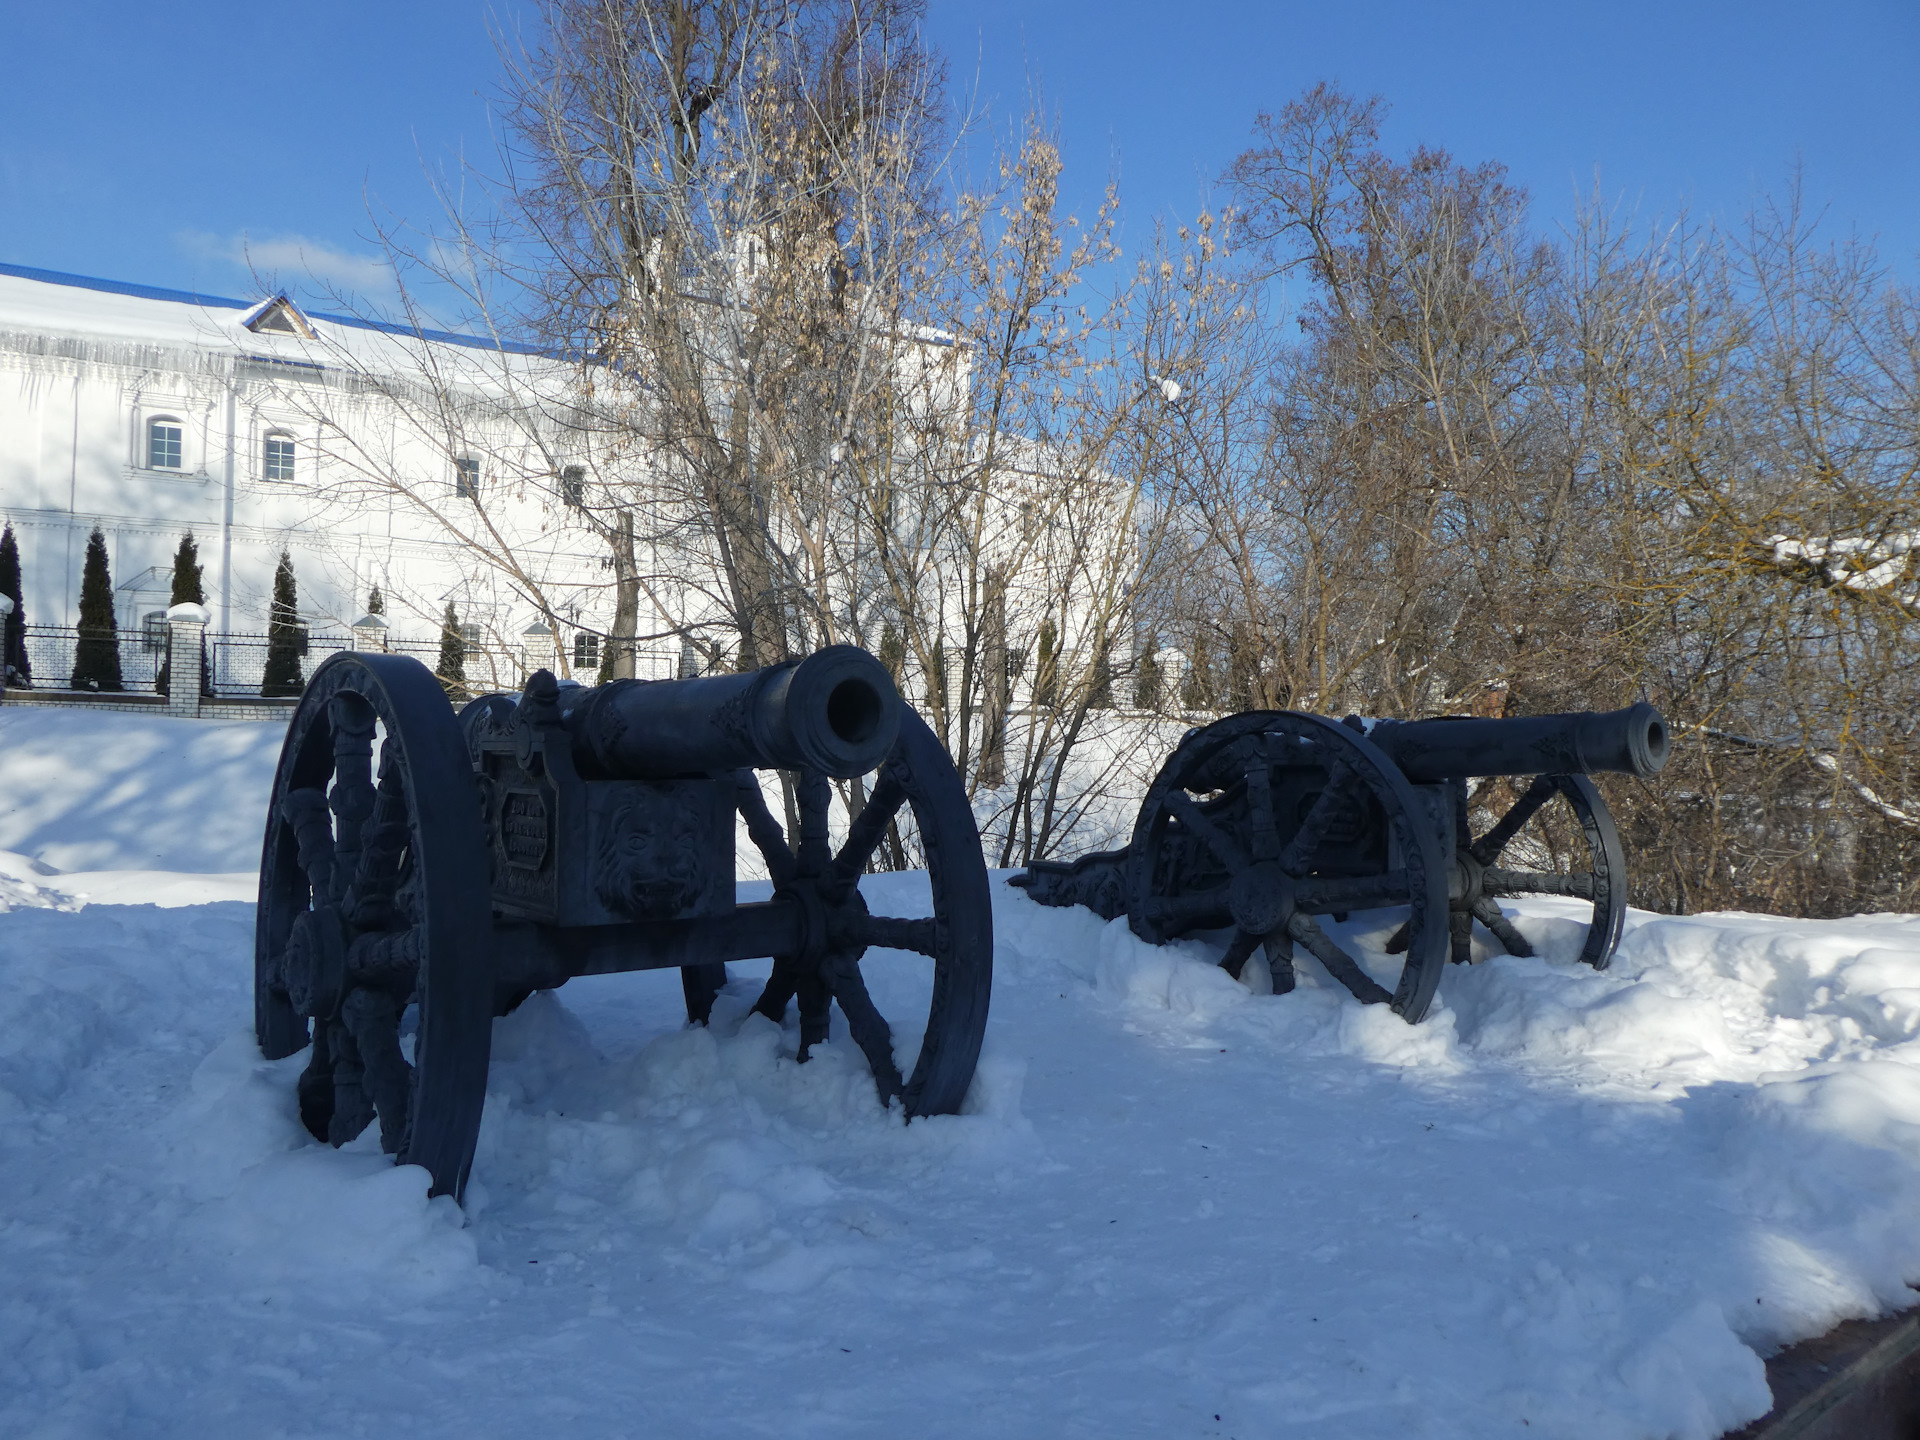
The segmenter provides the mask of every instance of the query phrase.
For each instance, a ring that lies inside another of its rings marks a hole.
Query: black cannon
[[[990,998],[992,937],[987,879],[971,809],[947,754],[923,721],[900,702],[884,666],[863,651],[838,645],[798,661],[726,677],[575,687],[539,671],[520,697],[482,696],[456,716],[439,682],[416,660],[381,654],[339,653],[317,669],[289,725],[266,829],[256,934],[256,1034],[269,1059],[313,1048],[298,1088],[302,1121],[317,1138],[344,1145],[378,1118],[383,1149],[432,1172],[434,1193],[462,1195],[485,1097],[491,1024],[531,993],[579,975],[680,967],[690,1019],[705,1022],[729,961],[771,956],[773,972],[754,1008],[779,1022],[798,1000],[801,1060],[826,1037],[835,1000],[869,1063],[881,1101],[913,1116],[957,1111],[975,1070]],[[868,948],[917,952],[933,961],[926,1034],[909,1078],[896,1068],[890,1027],[870,997],[859,964]],[[897,848],[916,840],[931,879],[933,918],[870,915],[857,884],[883,840]],[[774,886],[770,901],[735,903],[735,814],[764,858]],[[799,813],[795,844],[767,809],[754,770],[788,771]],[[837,850],[830,841],[830,805],[836,780],[851,818]]]
[[[1495,897],[1528,894],[1574,897],[1593,907],[1579,958],[1599,969],[1608,964],[1621,936],[1628,880],[1618,833],[1590,775],[1608,770],[1649,777],[1665,764],[1671,737],[1657,710],[1645,703],[1618,711],[1509,719],[1446,718],[1412,722],[1331,719],[1288,711],[1248,711],[1190,732],[1161,769],[1141,806],[1130,846],[1064,863],[1036,862],[1010,880],[1043,904],[1087,906],[1108,919],[1125,913],[1134,932],[1153,944],[1200,931],[1232,931],[1221,964],[1237,977],[1255,950],[1263,948],[1276,994],[1293,989],[1295,945],[1313,955],[1363,1003],[1387,1003],[1412,1024],[1425,1017],[1446,960],[1470,961],[1476,919],[1510,955],[1529,956],[1533,949],[1495,904]],[[1408,912],[1383,949],[1406,957],[1393,992],[1380,985],[1327,933],[1317,916],[1398,907]],[[1486,812],[1499,784],[1488,777],[1528,777],[1497,817],[1475,835],[1474,810]],[[1482,779],[1470,802],[1469,779]]]

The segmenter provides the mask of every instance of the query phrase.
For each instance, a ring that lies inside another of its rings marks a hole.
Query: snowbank
[[[258,869],[264,815],[286,724],[275,721],[212,722],[90,711],[76,707],[0,706],[0,850],[20,853],[55,871],[151,871],[229,873]]]
[[[262,1062],[248,1038],[251,906],[109,904],[16,858],[0,864],[14,908],[0,918],[0,1427],[6,1436],[1057,1436],[1712,1437],[1768,1407],[1761,1353],[1844,1319],[1914,1302],[1920,1231],[1920,918],[1806,922],[1755,916],[1632,917],[1615,967],[1599,975],[1570,961],[1577,931],[1562,901],[1527,902],[1516,921],[1546,956],[1452,969],[1422,1027],[1358,1005],[1306,964],[1294,995],[1262,996],[1225,976],[1202,941],[1154,949],[1083,911],[1048,910],[996,884],[996,992],[986,1054],[965,1114],[904,1126],[881,1112],[843,1023],[809,1066],[793,1063],[797,1035],[751,1014],[755,966],[739,966],[709,1030],[686,1030],[672,974],[580,980],[497,1023],[488,1106],[467,1214],[427,1197],[423,1173],[385,1165],[370,1135],[339,1153],[308,1142],[292,1112],[299,1060]],[[864,967],[910,1064],[926,979],[915,958],[876,953]],[[925,912],[921,877],[866,881],[892,913]],[[177,900],[222,878],[152,875],[113,882]],[[1374,954],[1388,919],[1355,915],[1345,939]],[[76,817],[64,843],[95,844]]]

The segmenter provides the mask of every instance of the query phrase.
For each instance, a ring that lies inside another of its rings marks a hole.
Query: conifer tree
[[[1187,668],[1180,698],[1181,709],[1185,712],[1202,712],[1212,710],[1214,703],[1211,674],[1211,656],[1205,630],[1196,629],[1189,647]]]
[[[890,622],[884,622],[877,657],[892,677],[897,690],[900,683],[902,669],[904,662],[904,646],[899,634]]]
[[[384,597],[379,585],[375,583],[372,587],[367,601],[367,614],[384,617],[385,609]],[[449,601],[449,610],[451,605]]]
[[[948,706],[948,688],[943,638],[935,642],[929,662],[928,689],[927,705],[945,722]]]
[[[1113,708],[1112,666],[1108,647],[1103,643],[1096,652],[1088,677],[1087,708],[1105,710]]]
[[[1058,698],[1058,664],[1060,643],[1054,622],[1049,618],[1042,621],[1037,637],[1037,654],[1034,687],[1034,703],[1042,710],[1054,709]]]
[[[452,602],[448,601],[443,617],[439,658],[435,674],[454,702],[461,703],[470,698],[465,683],[465,644],[456,610]]]
[[[78,638],[71,681],[73,689],[120,692],[124,689],[117,643],[117,627],[106,545],[102,532],[96,527],[90,534],[84,564],[79,606]]]
[[[0,645],[0,671],[7,685],[28,685],[31,680],[31,668],[26,651],[24,633],[26,621],[22,595],[22,575],[18,547],[13,529],[9,523],[0,535],[0,591],[13,601],[13,609],[4,622],[4,641]]]
[[[263,698],[297,696],[305,688],[300,663],[300,632],[296,585],[290,555],[283,549],[274,575],[267,641],[267,652],[261,690]]]
[[[1135,707],[1142,710],[1155,711],[1159,708],[1163,677],[1162,667],[1158,659],[1158,638],[1149,632],[1139,663],[1135,679]]]
[[[197,544],[190,530],[182,536],[173,563],[169,607],[185,603],[206,604],[202,564],[198,559]],[[163,695],[170,694],[172,653],[169,634],[167,655],[156,680],[156,691]],[[201,693],[204,697],[212,695],[203,634],[199,659]]]

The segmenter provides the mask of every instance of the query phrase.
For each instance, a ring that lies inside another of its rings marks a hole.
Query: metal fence
[[[535,668],[559,669],[553,642],[535,638],[520,646],[467,642],[463,652],[464,686],[471,693],[518,691]],[[261,697],[269,645],[267,635],[209,632],[204,639],[211,694],[224,700]],[[157,681],[167,663],[169,631],[163,624],[140,630],[118,631],[112,642],[120,664],[120,693],[157,694]],[[25,640],[34,690],[72,690],[79,637],[75,627],[27,626]],[[298,648],[301,683],[334,652],[357,648],[354,635],[303,633]],[[634,673],[642,679],[664,679],[684,673],[682,651],[663,644],[636,647]],[[599,642],[587,647],[576,642],[564,654],[574,679],[593,684],[602,653]],[[436,671],[441,661],[441,642],[434,640],[390,640],[380,647],[390,653],[408,654]]]
[[[25,626],[24,642],[31,673],[31,685],[40,689],[71,689],[80,634],[74,627]],[[119,664],[122,691],[155,694],[157,678],[166,661],[166,634],[123,631],[113,638]]]

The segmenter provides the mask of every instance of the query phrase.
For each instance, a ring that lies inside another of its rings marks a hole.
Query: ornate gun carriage
[[[483,696],[456,714],[427,668],[402,656],[344,652],[318,667],[289,725],[266,830],[256,935],[256,1035],[269,1059],[313,1048],[298,1088],[302,1120],[315,1137],[343,1145],[378,1118],[383,1149],[431,1171],[434,1192],[461,1196],[474,1152],[485,1094],[492,1021],[533,992],[579,975],[680,967],[690,1019],[705,1021],[731,961],[771,956],[774,969],[754,1008],[779,1022],[798,1000],[801,1060],[826,1037],[835,1000],[869,1063],[881,1101],[913,1116],[957,1111],[975,1071],[992,984],[990,895],[976,827],[963,789],[939,740],[899,699],[884,666],[863,651],[838,645],[793,663],[726,677],[577,687],[537,672],[521,697]],[[895,1066],[890,1027],[869,995],[859,964],[869,947],[916,952],[933,962],[926,1034],[909,1078]],[[930,872],[933,918],[870,915],[857,882],[906,807]],[[774,886],[770,901],[735,903],[735,813],[764,858]],[[763,801],[755,769],[797,771],[798,842],[792,844]],[[837,851],[829,840],[833,781],[847,782],[850,822]]]
[[[1655,708],[1643,703],[1619,711],[1507,719],[1446,718],[1412,722],[1345,720],[1281,711],[1243,712],[1190,732],[1160,770],[1140,809],[1130,846],[1067,863],[1036,862],[1010,880],[1043,904],[1084,904],[1109,919],[1125,913],[1135,934],[1155,944],[1197,931],[1232,931],[1222,965],[1238,978],[1254,951],[1263,949],[1276,994],[1294,988],[1294,947],[1306,950],[1363,1003],[1387,1003],[1412,1024],[1424,1018],[1447,960],[1468,961],[1476,919],[1510,955],[1530,956],[1532,947],[1494,903],[1497,896],[1535,894],[1571,897],[1592,905],[1579,958],[1599,969],[1607,966],[1621,935],[1627,892],[1626,866],[1616,828],[1589,774],[1610,771],[1650,777],[1666,763],[1670,734]],[[1326,930],[1317,917],[1402,908],[1407,917],[1385,941],[1385,952],[1406,956],[1393,991],[1377,983]],[[1470,814],[1470,778],[1531,777],[1502,815],[1476,836]]]

